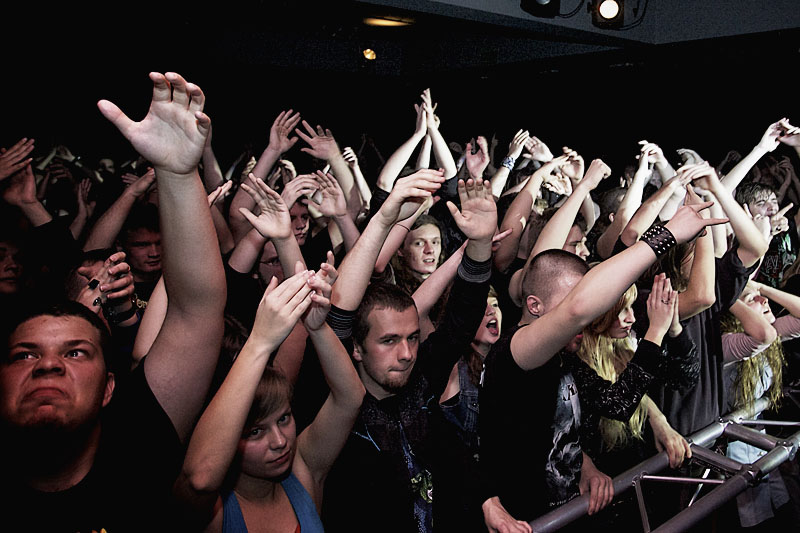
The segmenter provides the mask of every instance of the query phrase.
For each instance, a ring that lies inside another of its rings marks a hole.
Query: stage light
[[[377,56],[376,55],[375,51],[369,48],[365,49],[364,49],[362,53],[365,59],[370,60],[375,60]]]
[[[624,14],[625,12],[623,0],[591,0],[589,7],[592,17],[592,21],[595,26],[608,29],[618,29],[624,25]]]
[[[520,5],[521,9],[534,16],[552,18],[556,17],[560,12],[560,0],[521,0]]]
[[[371,26],[388,27],[398,27],[410,25],[414,22],[412,19],[395,17],[370,17],[363,19],[364,24]]]

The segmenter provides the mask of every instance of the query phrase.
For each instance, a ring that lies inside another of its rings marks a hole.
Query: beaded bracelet
[[[644,232],[641,237],[641,240],[648,244],[654,252],[659,258],[665,254],[666,252],[677,244],[673,234],[664,226],[656,225]]]
[[[501,165],[506,168],[510,171],[513,170],[516,159],[512,157],[508,156],[502,160]]]

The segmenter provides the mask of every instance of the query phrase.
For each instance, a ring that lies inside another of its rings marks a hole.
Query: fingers
[[[176,103],[183,106],[188,106],[191,98],[187,90],[187,84],[183,77],[176,73],[172,72],[165,73],[166,80],[168,81],[172,89],[172,102]]]
[[[777,212],[774,216],[774,218],[779,218],[784,216],[786,212],[792,208],[793,207],[793,203],[789,203],[788,205]]]
[[[130,129],[134,122],[121,111],[119,107],[107,100],[100,100],[97,104],[98,108],[105,118],[111,122],[126,138],[128,138]],[[155,91],[154,89],[154,102],[155,100]]]

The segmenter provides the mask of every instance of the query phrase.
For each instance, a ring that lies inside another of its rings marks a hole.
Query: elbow
[[[219,490],[219,486],[209,473],[209,469],[203,468],[190,469],[185,464],[180,476],[182,481],[178,483],[188,488],[192,493],[199,494],[209,494]]]
[[[640,233],[636,230],[627,226],[620,235],[621,240],[628,246],[630,246],[638,241],[640,237]]]
[[[761,327],[751,335],[757,342],[763,346],[768,346],[774,342],[778,337],[776,329],[771,325],[766,324],[762,327]]]
[[[707,290],[698,296],[696,303],[697,308],[701,311],[708,309],[716,303],[716,293],[712,290]]]

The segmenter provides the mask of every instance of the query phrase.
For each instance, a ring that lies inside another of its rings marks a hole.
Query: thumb
[[[463,218],[463,216],[456,206],[449,200],[445,202],[447,207],[454,219],[458,220],[462,218]]]
[[[299,274],[306,270],[305,266],[302,262],[298,260],[295,264],[295,269],[294,267],[295,275]]]
[[[127,138],[127,132],[133,123],[133,121],[122,112],[118,106],[107,100],[100,100],[97,104],[98,108],[105,118],[115,125],[120,132]]]

